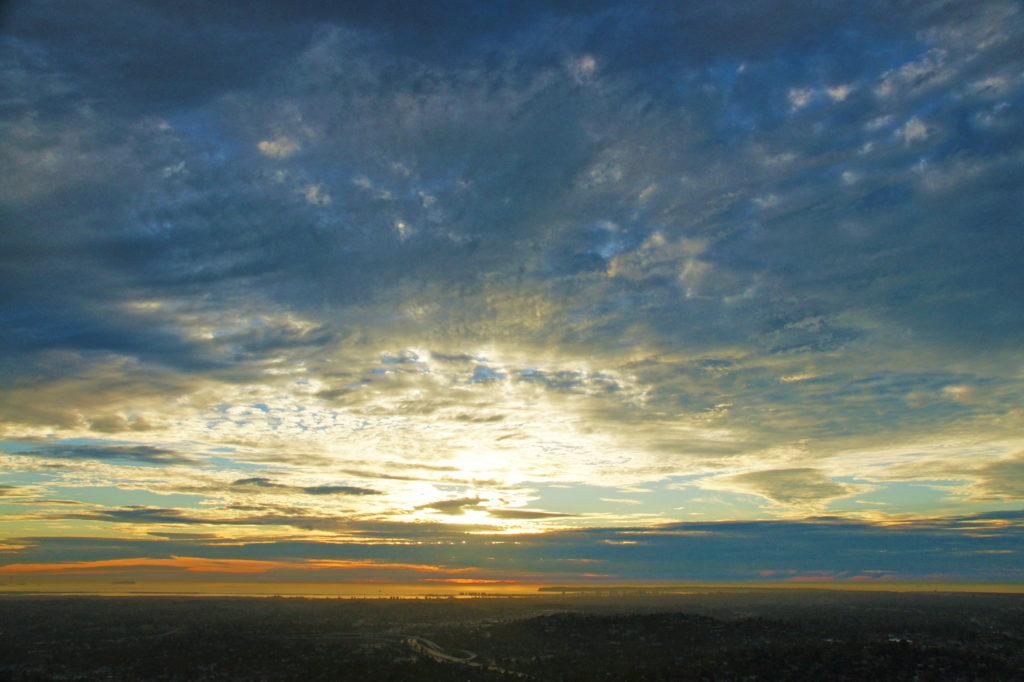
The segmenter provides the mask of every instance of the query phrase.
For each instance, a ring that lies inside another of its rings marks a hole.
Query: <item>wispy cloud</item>
[[[292,486],[274,482],[267,478],[259,477],[253,477],[233,481],[232,486],[249,487],[255,487],[265,489],[278,489],[290,492],[295,491],[311,495],[376,495],[381,493],[371,489],[345,485]]]

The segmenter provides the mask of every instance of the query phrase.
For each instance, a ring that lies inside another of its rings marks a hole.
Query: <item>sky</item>
[[[38,583],[278,582],[438,586],[651,582],[1024,584],[1024,10],[1017,1],[718,2],[466,0],[416,2],[19,0],[0,13],[0,524],[0,590]]]

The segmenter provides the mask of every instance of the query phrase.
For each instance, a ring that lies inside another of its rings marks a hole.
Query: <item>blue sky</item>
[[[1024,495],[1024,211],[1022,14],[1016,2],[955,3],[655,2],[183,3],[22,0],[0,15],[0,374],[0,572],[16,577],[233,575],[344,580],[719,580],[1020,582],[1020,517]]]

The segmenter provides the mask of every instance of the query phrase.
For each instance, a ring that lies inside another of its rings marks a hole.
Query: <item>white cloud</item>
[[[323,185],[316,184],[314,185],[309,185],[305,188],[304,195],[306,201],[314,205],[325,206],[330,204],[332,200],[331,195],[325,191]]]
[[[906,95],[913,91],[935,86],[945,82],[952,78],[954,74],[953,70],[946,68],[948,55],[947,51],[939,48],[933,48],[917,60],[907,62],[902,65],[883,74],[878,83],[874,88],[875,95],[881,98],[887,98]]]
[[[272,158],[280,159],[289,157],[301,149],[299,142],[287,136],[280,136],[273,139],[264,140],[259,142],[257,146],[261,153]]]
[[[902,140],[905,145],[910,145],[916,142],[924,140],[932,133],[929,128],[920,118],[914,117],[907,121],[904,125],[897,129],[894,133],[896,137]]]
[[[827,95],[835,102],[844,102],[847,98],[854,90],[853,86],[848,84],[843,84],[827,88],[826,91]]]
[[[791,106],[791,111],[796,111],[808,105],[811,101],[814,95],[814,90],[811,88],[791,88],[788,92],[787,96]]]
[[[1004,95],[1011,88],[1011,83],[1009,77],[998,75],[984,77],[969,84],[968,90],[971,95],[975,96],[992,97],[996,97]]]
[[[400,239],[404,240],[409,238],[413,234],[414,230],[410,224],[403,220],[395,220],[393,224],[394,228]]]
[[[570,75],[578,84],[585,84],[591,81],[597,69],[597,62],[593,55],[589,54],[584,54],[570,60],[567,67]]]

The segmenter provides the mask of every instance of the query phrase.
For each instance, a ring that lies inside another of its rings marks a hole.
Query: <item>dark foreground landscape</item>
[[[680,595],[559,595],[507,598],[391,600],[186,597],[86,597],[0,596],[0,680],[594,680],[1024,680],[1024,595],[751,590],[729,590]]]

